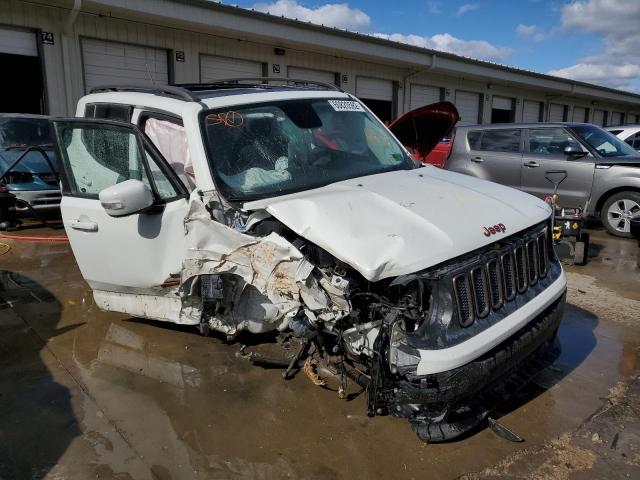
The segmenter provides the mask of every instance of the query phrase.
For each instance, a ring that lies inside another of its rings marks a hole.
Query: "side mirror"
[[[567,146],[564,150],[564,155],[571,157],[575,157],[576,158],[584,156],[587,154],[582,148],[574,146]]]
[[[109,215],[115,217],[119,217],[128,215],[142,211],[152,206],[154,202],[153,192],[141,181],[139,180],[130,179],[112,186],[100,191],[98,196],[102,206]]]

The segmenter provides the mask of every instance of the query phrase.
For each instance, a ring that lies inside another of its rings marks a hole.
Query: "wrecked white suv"
[[[279,360],[247,355],[256,362],[302,369],[320,386],[331,373],[340,379],[340,394],[349,378],[366,389],[368,414],[406,416],[418,436],[427,441],[450,440],[483,423],[498,403],[530,379],[543,364],[561,319],[566,279],[552,248],[550,206],[530,195],[496,184],[417,163],[404,146],[426,153],[459,120],[454,106],[445,102],[408,113],[393,125],[395,136],[356,98],[332,87],[311,82],[274,85],[262,80],[252,84],[229,83],[153,88],[103,88],[79,100],[77,118],[53,121],[63,170],[61,212],[74,255],[99,307],[106,310],[215,330],[232,339],[241,332],[275,332],[285,351]]]

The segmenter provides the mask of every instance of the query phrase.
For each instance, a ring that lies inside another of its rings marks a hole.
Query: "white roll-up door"
[[[504,110],[511,110],[512,108],[512,98],[496,96],[493,96],[492,101],[492,108]]]
[[[456,91],[455,96],[455,105],[459,113],[460,117],[459,125],[470,125],[479,123],[480,99],[480,94],[472,92],[460,91]]]
[[[549,111],[548,120],[550,122],[564,122],[564,113],[565,109],[564,105],[551,103],[549,107]]]
[[[258,78],[263,76],[263,70],[262,63],[260,62],[234,58],[210,55],[200,55],[200,78],[202,83],[210,82],[216,80],[231,78]]]
[[[165,85],[169,83],[168,72],[168,55],[167,50],[108,41],[91,39],[82,39],[81,44],[84,75],[85,91],[89,92],[92,88],[109,85],[148,85],[152,84]]]
[[[610,126],[617,126],[622,124],[623,123],[622,119],[624,115],[620,112],[612,112]]]
[[[336,76],[335,72],[331,72],[319,70],[303,68],[302,67],[288,66],[288,77],[293,79],[297,79],[321,82],[333,85],[335,84]]]
[[[0,53],[4,53],[28,56],[38,56],[36,37],[34,32],[6,28],[2,27],[0,30]]]
[[[573,108],[572,121],[577,122],[585,122],[586,114],[586,109],[587,108],[583,107],[574,106]]]
[[[599,126],[604,126],[605,111],[597,109],[595,111],[594,109],[592,123]]]
[[[427,105],[433,104],[441,101],[441,88],[437,87],[413,84],[412,83],[410,93],[410,110],[412,110]]]
[[[540,116],[541,102],[526,100],[523,101],[522,120],[523,123],[536,123],[540,121]]]
[[[360,98],[366,99],[388,101],[393,101],[393,82],[389,80],[380,79],[368,77],[357,77],[356,82],[356,96]]]

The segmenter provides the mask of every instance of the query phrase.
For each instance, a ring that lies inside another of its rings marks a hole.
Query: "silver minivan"
[[[610,133],[595,125],[580,123],[535,123],[531,124],[501,124],[458,127],[451,155],[446,164],[446,169],[514,187],[541,198],[554,192],[553,173],[558,172],[566,173],[566,178],[557,186],[561,205],[570,208],[583,208],[588,215],[598,216],[608,231],[617,236],[630,237],[630,219],[640,214],[640,153]]]

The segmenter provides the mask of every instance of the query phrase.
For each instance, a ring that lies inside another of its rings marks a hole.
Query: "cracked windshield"
[[[310,189],[337,181],[365,176],[392,170],[413,168],[413,163],[396,141],[382,125],[356,101],[346,100],[319,99],[283,102],[209,113],[204,117],[211,163],[221,190],[232,200],[246,200]]]

